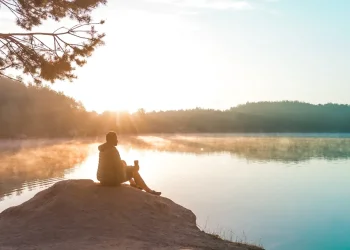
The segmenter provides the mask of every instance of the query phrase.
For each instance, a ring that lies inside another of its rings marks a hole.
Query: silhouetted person
[[[160,195],[161,193],[150,189],[146,184],[142,178],[139,173],[139,168],[138,161],[135,161],[135,166],[127,166],[126,162],[122,160],[118,151],[116,148],[118,141],[117,136],[115,132],[109,132],[106,136],[106,142],[98,147],[99,151],[99,162],[97,174],[97,178],[102,185],[113,186],[117,186],[124,182],[129,181],[131,186],[138,187],[143,190],[149,193],[156,195]]]

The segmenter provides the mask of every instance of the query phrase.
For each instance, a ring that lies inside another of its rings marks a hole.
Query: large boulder
[[[128,186],[114,187],[103,187],[90,180],[71,180],[60,182],[41,192],[31,199],[21,205],[7,209],[0,214],[0,250],[25,249],[50,249],[54,250],[75,249],[236,249],[259,249],[254,247],[228,242],[200,231],[196,225],[196,217],[191,211],[177,204],[166,198],[154,196]]]

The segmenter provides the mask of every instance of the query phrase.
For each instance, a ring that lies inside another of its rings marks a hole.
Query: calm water
[[[334,138],[329,134],[320,138],[314,135],[305,136],[242,136],[238,135],[226,136],[219,135],[213,136],[200,136],[129,137],[120,139],[124,144],[119,147],[122,157],[131,164],[134,159],[140,159],[141,173],[152,188],[163,191],[163,195],[192,210],[197,215],[199,227],[219,234],[229,239],[260,243],[267,249],[276,250],[307,250],[312,249],[323,250],[350,250],[350,139],[339,135]],[[88,178],[95,180],[97,161],[97,142],[36,141],[16,142],[2,141],[0,145],[0,211],[29,199],[39,191],[62,179]]]

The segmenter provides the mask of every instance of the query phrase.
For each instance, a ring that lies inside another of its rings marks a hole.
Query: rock
[[[238,250],[258,248],[222,240],[199,230],[196,225],[196,217],[191,211],[177,204],[166,198],[154,196],[128,186],[114,187],[104,187],[90,180],[70,180],[60,182],[41,192],[31,199],[19,206],[9,208],[0,214],[0,249],[12,250],[17,249],[51,249],[55,250],[74,249],[233,249]]]

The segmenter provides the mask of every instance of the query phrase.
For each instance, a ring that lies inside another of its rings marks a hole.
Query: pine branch
[[[36,84],[40,84],[43,80],[53,82],[57,80],[71,80],[77,77],[73,73],[76,66],[83,66],[86,62],[86,60],[97,47],[104,44],[103,41],[105,34],[96,32],[95,25],[103,24],[104,20],[98,23],[91,21],[90,12],[101,4],[105,4],[107,0],[66,0],[54,1],[32,0],[0,0],[0,7],[5,6],[17,19],[16,23],[22,28],[27,29],[29,32],[22,32],[0,33],[0,75],[6,75],[5,70],[12,68],[23,71],[23,73],[31,76]],[[71,28],[61,27],[52,32],[30,32],[33,27],[50,18],[57,21],[65,17],[68,17],[79,22]]]

